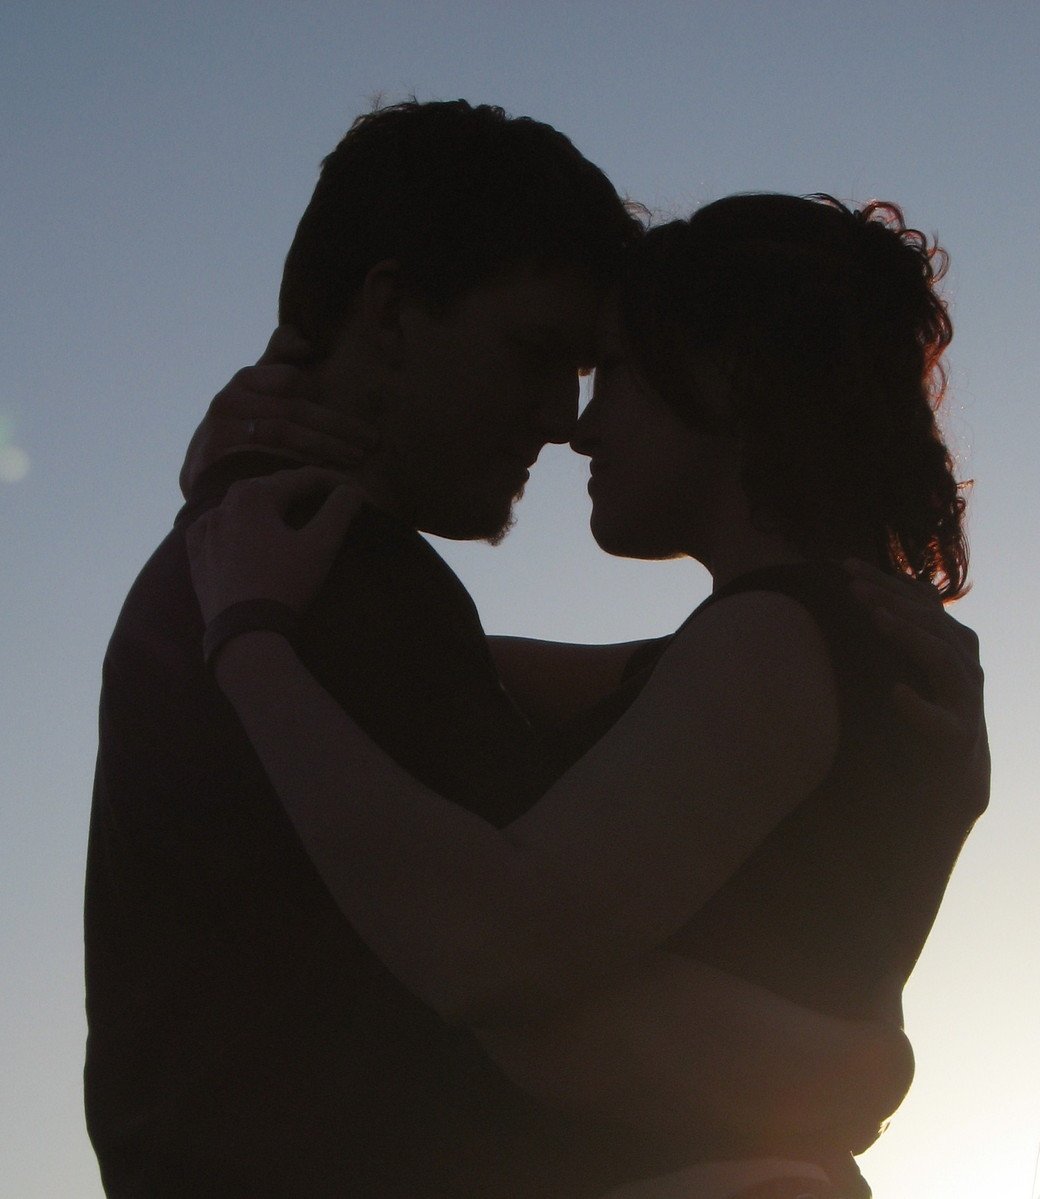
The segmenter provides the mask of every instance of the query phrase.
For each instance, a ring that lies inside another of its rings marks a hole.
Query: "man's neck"
[[[388,514],[412,527],[416,527],[414,506],[401,495],[401,490],[393,484],[385,470],[381,470],[377,462],[361,463],[357,469],[346,472],[362,489],[369,504],[378,510]]]

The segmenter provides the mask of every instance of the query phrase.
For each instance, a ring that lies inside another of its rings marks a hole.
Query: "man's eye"
[[[559,347],[520,341],[519,345],[522,355],[530,366],[541,371],[573,371],[576,375],[584,369],[572,353]]]

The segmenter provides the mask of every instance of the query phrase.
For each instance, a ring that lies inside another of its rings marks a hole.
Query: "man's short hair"
[[[285,264],[279,302],[279,319],[296,327],[321,355],[327,352],[370,267],[383,260],[397,260],[405,280],[431,308],[444,307],[473,287],[522,264],[545,270],[573,267],[586,272],[592,282],[606,286],[614,279],[625,247],[638,237],[643,227],[618,196],[603,172],[580,154],[568,138],[550,126],[525,117],[513,118],[498,107],[457,101],[422,103],[412,100],[361,115],[322,165],[318,184],[299,225]]]

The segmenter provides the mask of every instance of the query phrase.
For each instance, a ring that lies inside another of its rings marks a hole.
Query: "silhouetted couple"
[[[826,197],[734,196],[647,232],[600,172],[551,127],[462,103],[397,105],[360,118],[327,161],[284,266],[279,329],[261,361],[232,379],[197,432],[181,477],[189,502],[131,590],[106,657],[87,891],[88,1120],[108,1194],[119,1196],[751,1199],[868,1194],[853,1162],[909,1087],[913,1058],[902,1030],[900,994],[930,928],[956,855],[987,794],[987,757],[975,643],[912,578],[953,599],[964,589],[963,505],[935,419],[950,323],[935,286],[941,256],[887,204],[851,210]],[[672,637],[618,646],[579,646],[485,637],[470,597],[420,533],[497,540],[542,446],[567,440],[591,460],[592,534],[607,552],[646,559],[693,555],[712,572],[714,591]],[[578,372],[595,366],[594,398],[577,421]]]

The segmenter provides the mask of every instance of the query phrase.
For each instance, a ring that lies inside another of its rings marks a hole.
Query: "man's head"
[[[454,537],[494,537],[504,529],[527,466],[547,440],[565,441],[576,412],[578,366],[589,365],[596,303],[618,272],[623,253],[642,231],[601,171],[582,157],[564,134],[528,118],[510,118],[499,108],[458,102],[404,103],[359,117],[324,166],[285,263],[279,319],[296,327],[317,350],[328,402],[365,390],[366,415],[377,422],[386,449],[379,468],[397,503],[420,528]]]
[[[458,101],[428,103],[406,102],[359,116],[334,151],[325,158],[314,194],[301,220],[285,263],[279,302],[279,321],[294,326],[321,355],[327,354],[371,267],[387,259],[398,263],[402,279],[433,308],[442,308],[474,287],[523,266],[541,270],[574,267],[602,287],[613,279],[623,251],[641,230],[601,170],[585,159],[561,132],[527,117],[508,117],[501,108]]]

